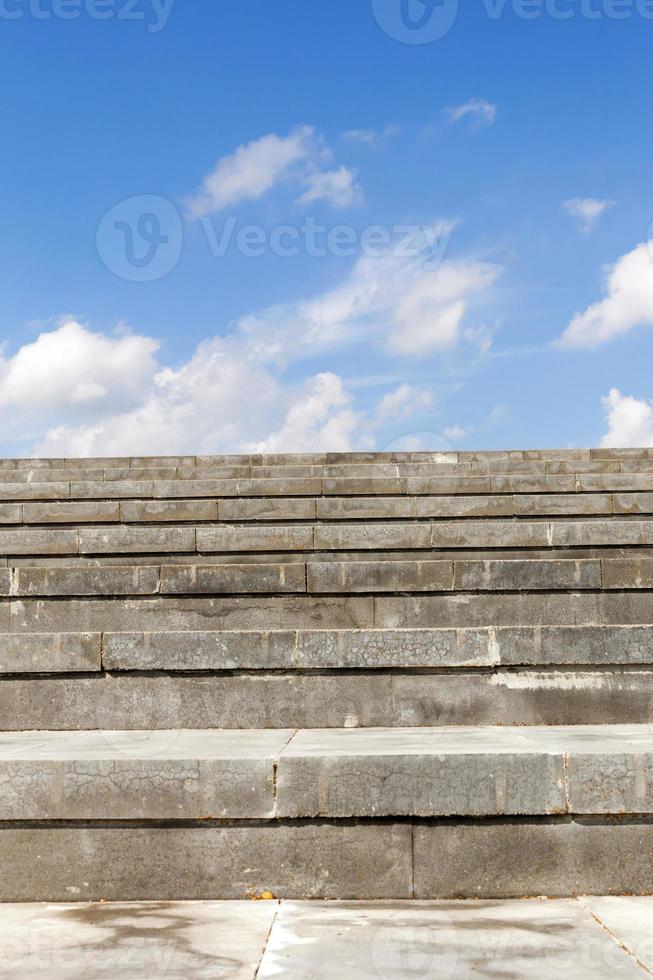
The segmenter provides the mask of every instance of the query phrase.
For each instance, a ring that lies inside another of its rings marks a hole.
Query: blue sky
[[[4,305],[0,391],[4,453],[92,454],[380,448],[484,448],[653,443],[653,243],[653,127],[651,123],[653,4],[645,0],[505,0],[426,5],[420,0],[213,0],[93,0],[1,0],[0,5],[3,152],[0,156],[1,254]],[[306,222],[331,233],[330,247],[308,248]],[[261,255],[249,254],[238,234],[251,225]],[[454,21],[443,36],[431,41],[422,33],[434,30],[446,15]],[[371,226],[381,226],[388,240],[369,250]],[[401,2],[423,29],[402,27]],[[230,226],[233,233],[221,255],[216,241]],[[276,254],[278,234],[294,254]],[[332,247],[339,225],[348,248]]]

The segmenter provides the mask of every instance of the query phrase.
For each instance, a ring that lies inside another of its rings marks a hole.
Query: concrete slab
[[[610,897],[589,897],[582,899],[582,903],[597,920],[614,936],[616,941],[624,945],[633,957],[653,975],[653,899],[649,897]]]
[[[441,903],[322,904],[288,903],[280,907],[257,977],[261,980],[282,977],[286,980],[309,980],[327,977],[331,980],[416,980],[458,980],[480,977],[547,979],[569,975],[579,980],[601,980],[615,977],[642,978],[648,975],[577,902],[544,900],[523,902]]]
[[[277,909],[276,902],[155,902],[139,904],[0,905],[0,978],[28,980],[115,980],[150,980],[154,977],[190,980],[209,977],[233,980],[253,980]]]

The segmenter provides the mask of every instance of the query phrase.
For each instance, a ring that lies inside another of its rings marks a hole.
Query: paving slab
[[[580,980],[610,980],[614,977],[645,978],[646,972],[612,939],[580,904],[572,901],[541,901],[436,903],[402,902],[366,904],[336,902],[331,904],[283,903],[275,920],[258,975],[258,980],[282,977],[286,980],[310,980],[327,977],[331,980],[462,980],[480,977],[517,978],[521,980],[548,980],[555,977],[574,977]]]
[[[586,897],[582,899],[582,904],[592,915],[596,917],[605,929],[634,956],[641,965],[653,976],[653,899],[649,897],[626,897],[608,896],[606,897]]]
[[[253,980],[278,908],[276,902],[151,902],[142,904],[122,903],[51,905],[5,905],[0,908],[0,978],[6,980],[81,980],[151,980],[155,978],[198,980],[208,977],[227,980]]]

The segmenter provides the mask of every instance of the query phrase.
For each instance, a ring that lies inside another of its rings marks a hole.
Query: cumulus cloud
[[[603,403],[608,430],[602,441],[601,445],[606,448],[628,448],[633,447],[640,448],[653,447],[653,403],[622,395],[618,389],[612,389],[607,397],[603,398]]]
[[[303,188],[303,193],[296,203],[303,204],[324,200],[337,208],[348,207],[359,199],[361,190],[355,179],[355,173],[343,165],[336,169],[324,169],[333,158],[333,154],[312,126],[297,126],[288,136],[280,136],[273,133],[239,147],[232,153],[221,157],[195,194],[186,201],[190,218],[204,218],[246,202],[258,201],[283,182],[291,182]]]
[[[479,353],[483,333],[472,312],[501,273],[501,268],[469,260],[435,262],[431,250],[435,226],[424,231],[414,253],[397,247],[384,256],[360,256],[343,282],[329,291],[240,317],[228,330],[201,343],[185,363],[175,366],[160,362],[157,339],[125,333],[107,335],[71,320],[27,343],[13,355],[0,357],[0,410],[6,446],[20,453],[60,456],[337,449],[372,448],[384,422],[407,419],[431,406],[431,391],[404,383],[387,390],[376,404],[363,398],[362,410],[343,379],[324,365],[329,353],[351,352],[361,344],[380,361],[391,356],[396,377],[396,355],[421,358],[457,347]],[[299,362],[319,359],[320,369],[303,371]]]
[[[411,417],[417,412],[429,409],[433,403],[433,396],[430,391],[416,388],[406,383],[401,385],[393,391],[388,393],[380,400],[377,410],[377,421],[382,422],[387,420],[396,421],[404,421]]]
[[[356,181],[356,173],[342,165],[339,169],[332,171],[309,173],[304,180],[306,189],[296,202],[299,205],[306,205],[322,200],[326,201],[335,208],[346,208],[360,201],[362,197],[362,189]]]
[[[454,425],[444,429],[442,435],[448,440],[453,443],[463,439],[469,432],[469,430],[458,425]]]
[[[465,103],[457,106],[446,108],[445,114],[450,123],[457,123],[467,119],[477,125],[490,125],[495,122],[497,114],[497,106],[482,98],[472,98]]]
[[[568,348],[594,348],[637,327],[653,325],[653,242],[639,244],[633,251],[620,258],[615,264],[606,270],[604,286],[604,298],[573,318],[559,341],[560,346]]]
[[[610,208],[614,206],[616,202],[606,199],[602,200],[590,198],[576,198],[563,202],[562,206],[576,222],[579,231],[584,234],[590,234],[596,227],[603,214]]]
[[[435,262],[431,248],[432,242],[445,238],[451,226],[442,223],[432,226],[424,226],[413,238],[409,249],[401,243],[384,255],[360,257],[343,283],[335,289],[298,303],[279,305],[241,319],[237,328],[263,356],[283,362],[291,351],[295,360],[316,355],[326,350],[371,341],[387,353],[409,357],[420,357],[455,348],[461,341],[467,341],[478,350],[487,349],[487,332],[478,325],[467,321],[476,301],[487,299],[488,292],[503,272],[501,266],[469,260]]]
[[[200,190],[187,202],[192,217],[207,216],[243,202],[259,200],[277,184],[287,176],[292,166],[300,161],[310,158],[315,152],[315,130],[309,126],[296,127],[287,137],[270,134],[237,148],[234,152],[219,159],[214,169],[204,180]]]

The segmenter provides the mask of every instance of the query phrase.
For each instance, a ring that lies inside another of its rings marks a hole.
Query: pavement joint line
[[[615,944],[620,947],[633,962],[649,977],[653,977],[653,973],[628,947],[607,925],[595,911],[582,898],[578,896],[577,901],[580,905],[593,919]]]
[[[270,924],[265,941],[262,948],[258,964],[254,975],[253,980],[258,980],[263,963],[271,938],[282,904],[281,901],[277,900],[275,911]]]

